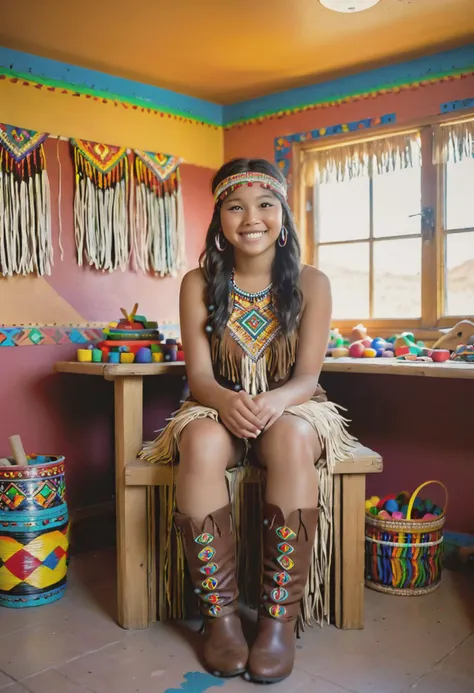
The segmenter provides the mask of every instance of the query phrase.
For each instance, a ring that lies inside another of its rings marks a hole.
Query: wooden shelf
[[[474,364],[454,361],[449,361],[442,363],[435,363],[400,361],[394,358],[361,359],[343,358],[338,359],[326,358],[323,367],[322,372],[361,373],[391,375],[398,375],[441,378],[462,379],[474,379]]]
[[[362,359],[342,358],[338,359],[326,358],[322,370],[326,372],[361,373],[391,375],[399,375],[457,379],[474,379],[474,364],[470,363],[451,361],[440,363],[412,362],[381,358],[373,359]],[[69,362],[57,362],[53,368],[57,372],[102,376],[107,380],[113,380],[118,377],[134,377],[165,375],[185,375],[185,362],[169,362],[146,364],[126,364],[86,363],[71,361]]]
[[[185,364],[182,362],[168,362],[145,364],[120,364],[98,363],[86,363],[74,361],[57,362],[54,367],[55,372],[100,376],[108,380],[113,380],[118,377],[138,377],[162,375],[185,375]]]

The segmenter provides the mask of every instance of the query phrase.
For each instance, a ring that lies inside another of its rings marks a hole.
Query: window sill
[[[440,363],[414,362],[402,361],[390,358],[362,359],[344,358],[334,359],[330,357],[325,359],[322,370],[325,372],[356,373],[417,376],[458,379],[474,379],[474,364],[455,361]]]

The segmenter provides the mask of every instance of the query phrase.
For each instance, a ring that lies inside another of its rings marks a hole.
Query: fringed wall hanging
[[[170,275],[175,276],[185,263],[185,239],[183,205],[179,168],[180,159],[176,157],[135,150],[134,168],[136,181],[132,189],[134,190],[131,215],[133,246],[133,255],[135,268],[144,272],[152,272],[160,276]]]
[[[26,275],[35,272],[39,275],[50,275],[53,262],[53,253],[51,227],[51,213],[50,190],[43,144],[48,137],[48,133],[41,133],[0,123],[0,271],[3,276]]]
[[[81,267],[84,260],[91,266],[97,269],[111,271],[118,269],[125,271],[128,265],[130,252],[129,203],[129,169],[126,148],[107,145],[76,139],[71,139],[75,170],[74,223],[78,263]]]

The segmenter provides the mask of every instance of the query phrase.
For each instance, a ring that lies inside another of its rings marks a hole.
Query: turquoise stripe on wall
[[[218,125],[222,125],[222,106],[210,102],[157,87],[118,77],[97,71],[76,66],[5,48],[0,46],[0,67],[27,75],[64,82],[72,85],[109,93],[112,99],[114,95],[124,98],[134,98],[147,101],[151,107],[160,108],[167,110],[179,111],[194,118],[212,122]]]
[[[415,82],[434,78],[439,75],[474,69],[474,43],[461,48],[369,71],[323,83],[289,90],[224,107],[224,121],[226,125],[271,113],[275,113],[321,102],[336,100],[354,94],[360,94],[386,87],[409,82]]]

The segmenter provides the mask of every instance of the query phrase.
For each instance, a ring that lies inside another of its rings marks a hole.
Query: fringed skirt
[[[316,622],[321,624],[330,618],[330,578],[333,538],[333,484],[332,473],[337,462],[352,459],[356,440],[347,430],[347,421],[339,412],[340,407],[329,401],[321,401],[317,398],[300,405],[288,407],[285,412],[302,418],[314,427],[319,437],[323,453],[316,465],[319,478],[319,520],[305,594],[301,607],[299,626],[303,628]],[[262,497],[261,484],[244,484],[250,472],[252,456],[249,444],[241,466],[227,471],[227,479],[237,531],[237,548],[240,591],[249,607],[255,608],[259,604],[261,568],[261,540],[261,517],[260,512]],[[173,525],[173,513],[175,509],[174,483],[168,487],[160,487],[159,548],[159,571],[158,618],[162,620],[184,618],[186,614],[184,581],[185,571],[183,547]],[[217,410],[186,400],[154,441],[145,444],[139,456],[150,462],[174,466],[179,460],[179,442],[182,431],[190,422],[207,417],[217,422],[219,418]],[[264,470],[260,471],[264,482]]]

